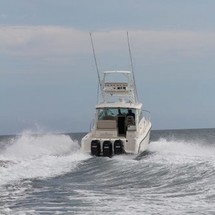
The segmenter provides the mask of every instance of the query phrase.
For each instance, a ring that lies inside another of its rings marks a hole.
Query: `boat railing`
[[[93,118],[92,121],[91,120],[89,131],[91,131],[95,125],[94,124],[94,123],[95,122]]]
[[[151,120],[151,115],[150,111],[146,110],[142,110],[143,117],[145,118],[145,121],[150,122]]]

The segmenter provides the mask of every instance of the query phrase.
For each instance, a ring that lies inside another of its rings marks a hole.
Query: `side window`
[[[98,109],[98,118],[99,120],[103,119],[103,118],[105,114],[105,113],[104,109]]]

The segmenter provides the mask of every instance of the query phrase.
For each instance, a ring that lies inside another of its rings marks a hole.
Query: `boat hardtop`
[[[110,102],[110,103],[114,101],[110,100],[110,98],[115,100],[115,102],[122,102],[120,103],[126,102],[132,104],[136,104],[137,102],[135,86],[134,80],[132,76],[132,72],[130,71],[107,71],[103,72],[103,79],[101,83],[101,94],[103,101],[101,102],[105,103]],[[124,81],[117,81],[110,79],[113,81],[111,81],[107,78],[112,77],[114,77],[114,75],[121,79],[124,77]]]

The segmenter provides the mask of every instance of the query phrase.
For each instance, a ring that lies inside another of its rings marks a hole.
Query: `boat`
[[[150,112],[146,110],[142,110],[142,103],[139,102],[138,99],[135,81],[135,77],[133,71],[116,70],[112,71],[104,71],[102,80],[98,72],[99,86],[99,92],[100,96],[96,106],[95,117],[89,132],[81,139],[81,152],[88,153],[94,156],[99,156],[112,157],[113,155],[130,154],[138,154],[146,150],[149,144],[151,126]],[[97,61],[94,54],[95,62]]]

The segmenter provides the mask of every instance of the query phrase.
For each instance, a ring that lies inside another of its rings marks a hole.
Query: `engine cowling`
[[[113,152],[112,147],[112,142],[110,141],[104,141],[103,144],[103,156],[110,157],[111,157]]]
[[[92,140],[91,143],[91,154],[94,156],[100,156],[101,152],[101,144],[99,140]]]
[[[114,154],[119,155],[119,154],[123,154],[124,152],[124,148],[123,141],[121,140],[116,140],[114,143]]]

